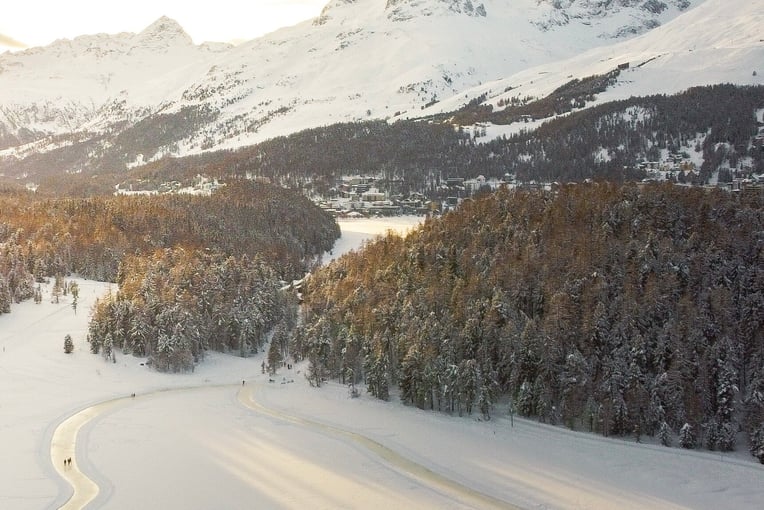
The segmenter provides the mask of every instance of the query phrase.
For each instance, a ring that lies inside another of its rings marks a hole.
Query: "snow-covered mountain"
[[[488,90],[498,102],[499,88],[515,87],[512,92],[538,96],[556,83],[610,69],[625,61],[657,71],[643,75],[658,89],[681,74],[680,88],[708,80],[758,82],[752,64],[763,62],[761,0],[371,0],[332,0],[317,18],[239,45],[211,44],[197,46],[174,20],[161,18],[139,34],[93,35],[58,41],[46,47],[0,55],[0,154],[6,174],[14,161],[87,141],[88,158],[96,158],[117,144],[125,148],[110,165],[116,170],[168,154],[183,155],[216,149],[238,147],[310,127],[353,120],[408,118],[461,106],[468,99]],[[621,93],[630,92],[628,85],[631,75],[622,78]],[[62,170],[76,171],[82,160]]]
[[[675,17],[677,13],[685,10],[691,7],[693,3],[689,0],[541,0],[537,3],[545,7],[542,14],[533,21],[541,28],[547,30],[570,24],[597,25],[601,26],[602,36],[616,38],[626,35],[635,35],[659,26],[664,22]]]
[[[623,68],[615,86],[600,94],[595,101],[586,106],[636,96],[678,93],[690,87],[724,83],[743,85],[764,85],[764,1],[724,0],[707,0],[699,6],[637,37],[590,49],[570,58],[531,67],[501,79],[482,84],[429,108],[427,114],[452,111],[460,107],[470,98],[483,97],[488,98],[483,102],[499,110],[513,99],[528,97],[544,97],[571,79],[603,74],[619,67]]]

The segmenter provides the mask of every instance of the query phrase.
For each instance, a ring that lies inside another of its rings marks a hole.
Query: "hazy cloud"
[[[4,46],[14,48],[26,48],[27,45],[10,37],[0,33],[0,46]]]

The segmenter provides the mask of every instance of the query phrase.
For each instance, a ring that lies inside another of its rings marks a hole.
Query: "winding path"
[[[69,483],[73,490],[72,496],[61,506],[59,510],[78,510],[83,508],[97,497],[99,490],[98,485],[81,471],[78,464],[76,454],[76,444],[79,431],[87,423],[101,414],[108,409],[116,406],[127,398],[117,398],[100,403],[79,411],[62,422],[55,430],[52,437],[50,449],[51,460],[59,475]],[[66,459],[71,459],[71,464],[66,464]]]
[[[80,469],[77,460],[77,438],[82,427],[108,410],[129,401],[161,393],[186,391],[214,387],[235,387],[231,384],[208,385],[172,388],[157,390],[143,394],[138,397],[132,396],[120,397],[100,402],[75,413],[60,423],[53,433],[50,446],[50,455],[52,464],[61,477],[69,483],[74,493],[69,498],[58,510],[79,510],[84,508],[98,496],[100,490],[99,486]],[[65,459],[71,459],[71,464],[65,464]]]
[[[237,398],[242,405],[256,412],[318,431],[364,447],[393,467],[430,487],[435,488],[469,505],[481,508],[497,508],[513,510],[518,508],[506,502],[482,493],[437,473],[428,468],[405,457],[393,450],[363,435],[340,428],[268,408],[254,400],[256,383],[244,386],[234,385],[211,385],[221,387],[238,387]],[[69,483],[73,490],[72,496],[61,506],[60,510],[80,510],[97,498],[100,489],[97,484],[80,470],[76,457],[78,433],[82,427],[106,411],[134,398],[122,397],[99,403],[79,411],[63,421],[54,431],[50,447],[51,460],[59,475]],[[157,391],[143,395],[139,398],[172,391],[188,391],[211,387],[209,386],[198,386]],[[65,459],[71,459],[71,465],[65,465]]]

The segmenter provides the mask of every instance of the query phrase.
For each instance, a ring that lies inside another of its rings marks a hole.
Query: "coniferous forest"
[[[72,199],[44,199],[25,192],[0,194],[0,312],[9,312],[13,303],[36,296],[38,284],[55,277],[57,283],[72,274],[117,283],[119,290],[98,302],[87,335],[93,352],[113,361],[118,353],[146,356],[158,370],[174,371],[189,370],[210,349],[246,355],[261,348],[272,325],[294,316],[290,298],[277,291],[281,281],[302,277],[316,262],[318,256],[332,247],[340,232],[335,222],[302,196],[279,187],[244,181],[232,180],[210,196],[174,195]]]
[[[594,184],[564,186],[549,192],[504,189],[461,206],[441,219],[431,219],[404,239],[391,234],[330,264],[308,280],[304,322],[292,336],[292,348],[310,361],[310,376],[317,385],[329,377],[348,384],[365,383],[373,395],[387,400],[398,387],[401,400],[414,406],[453,413],[505,414],[510,411],[546,422],[607,435],[657,436],[663,444],[725,451],[735,449],[739,440],[764,462],[764,211],[761,193],[741,194],[671,185],[627,186]]]

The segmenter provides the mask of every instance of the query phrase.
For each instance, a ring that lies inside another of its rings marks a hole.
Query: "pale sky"
[[[197,44],[207,41],[236,42],[252,39],[282,27],[292,25],[317,16],[329,0],[216,0],[201,2],[185,0],[138,0],[114,2],[99,0],[8,0],[0,9],[0,50],[15,47],[14,41],[25,46],[43,46],[62,38],[71,39],[79,35],[103,33],[139,32],[164,15],[176,20]]]

